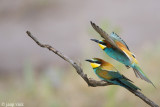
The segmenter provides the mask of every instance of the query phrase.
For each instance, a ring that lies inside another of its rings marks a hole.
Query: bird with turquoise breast
[[[138,65],[138,61],[136,60],[135,55],[131,52],[130,51],[128,46],[127,45],[116,33],[112,32],[111,35],[109,35],[98,26],[95,24],[91,22],[92,27],[105,39],[101,40],[91,39],[92,41],[97,42],[101,49],[104,50],[106,54],[107,54],[112,58],[118,61],[128,67],[132,67],[137,78],[141,78],[141,79],[146,81],[150,83],[154,86],[154,85],[149,79],[146,75],[141,69]]]
[[[111,64],[99,58],[92,58],[94,59],[89,59],[85,61],[91,62],[90,63],[95,73],[101,80],[111,83],[115,85],[118,85],[123,87],[127,89],[135,91],[136,90],[141,90],[138,87],[131,83],[132,81],[130,80],[126,77],[118,72],[118,70]]]

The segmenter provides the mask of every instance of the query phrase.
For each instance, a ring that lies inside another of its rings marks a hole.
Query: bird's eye
[[[101,43],[100,44],[105,45],[107,44],[103,42],[99,42]]]
[[[99,61],[95,61],[95,63],[100,64],[102,63]]]

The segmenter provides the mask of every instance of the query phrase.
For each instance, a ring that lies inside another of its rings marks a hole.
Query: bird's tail
[[[121,85],[122,86],[126,88],[134,91],[137,90],[142,90],[136,86],[129,81],[125,79],[120,79],[118,80]]]
[[[146,81],[150,83],[155,87],[155,86],[149,79],[145,74],[136,63],[133,68],[135,74],[137,78],[141,78],[141,79]]]

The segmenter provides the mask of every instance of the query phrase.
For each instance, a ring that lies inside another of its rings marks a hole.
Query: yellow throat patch
[[[96,68],[100,66],[100,64],[94,63],[90,63],[92,67],[92,68]]]
[[[101,49],[105,49],[107,47],[101,44],[99,44],[99,45]]]

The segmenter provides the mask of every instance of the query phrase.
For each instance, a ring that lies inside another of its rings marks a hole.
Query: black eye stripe
[[[100,44],[105,45],[107,44],[103,42],[99,42],[101,43]]]
[[[102,63],[99,61],[95,61],[95,63],[100,64]]]

